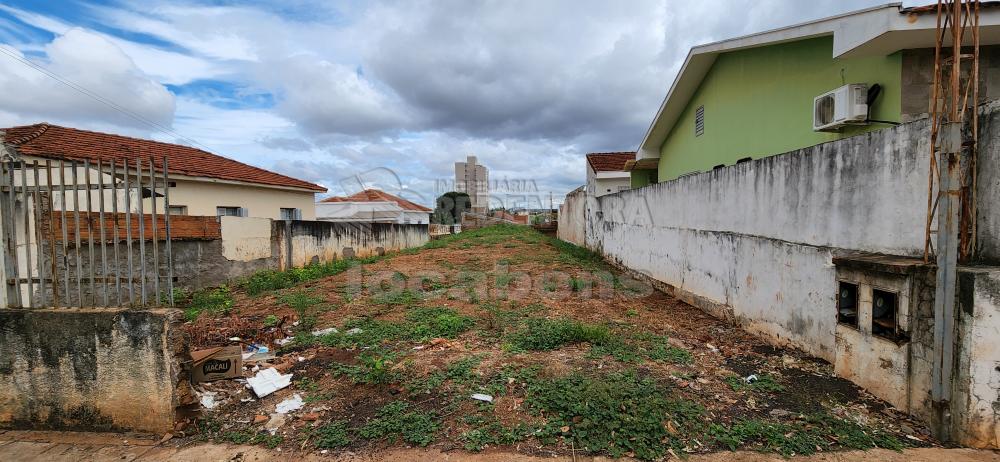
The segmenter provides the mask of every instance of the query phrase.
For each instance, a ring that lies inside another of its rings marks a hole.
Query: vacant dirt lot
[[[698,310],[617,273],[591,253],[519,227],[494,227],[433,241],[427,247],[363,261],[341,262],[282,273],[261,273],[235,286],[190,296],[189,330],[199,347],[227,344],[232,336],[268,344],[279,353],[274,359],[247,366],[246,377],[270,367],[293,375],[291,386],[259,400],[241,381],[220,381],[198,386],[218,404],[179,426],[172,444],[181,446],[203,441],[250,444],[333,457],[389,455],[403,447],[426,446],[432,451],[511,452],[539,456],[608,455],[648,459],[736,450],[764,451],[785,456],[851,449],[935,446],[925,429],[848,382],[832,377],[831,366],[792,350],[777,349]],[[276,414],[276,405],[297,395],[305,402],[301,408],[285,414]]]

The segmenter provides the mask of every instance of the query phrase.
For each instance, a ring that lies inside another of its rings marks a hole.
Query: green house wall
[[[813,132],[812,127],[812,107],[814,97],[847,83],[881,84],[882,93],[872,107],[871,118],[895,122],[900,120],[901,58],[899,52],[887,56],[841,59],[832,59],[832,37],[816,38],[720,54],[679,118],[661,148],[658,181],[666,181],[691,172],[709,170],[720,164],[730,165],[745,157],[760,158],[887,127],[884,123],[850,127],[836,133]],[[704,104],[704,133],[698,137],[695,133],[695,110]],[[633,176],[633,184],[642,182]]]

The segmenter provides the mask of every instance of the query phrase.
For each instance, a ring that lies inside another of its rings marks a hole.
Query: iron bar
[[[138,209],[139,241],[139,255],[140,265],[139,269],[140,275],[140,296],[142,305],[146,305],[147,301],[146,284],[146,273],[145,242],[146,238],[145,231],[145,217],[143,203],[142,157],[136,157],[136,185]]]
[[[118,202],[118,196],[117,161],[113,158],[111,161],[111,173],[110,178],[113,188],[111,197],[112,205],[112,240],[114,263],[115,282],[116,304],[121,306],[122,302],[121,273],[119,251],[119,243],[120,239],[118,221],[119,221]]]
[[[70,272],[68,256],[69,252],[68,247],[68,225],[66,215],[67,204],[66,197],[66,185],[65,164],[64,160],[60,159],[59,163],[60,175],[60,217],[62,240],[62,255],[61,259],[63,264],[63,278],[67,305],[71,305],[70,280]]]
[[[85,159],[84,163],[85,181],[87,186],[86,193],[86,205],[87,213],[86,217],[87,225],[87,239],[89,259],[89,282],[91,301],[91,305],[96,305],[96,296],[97,298],[95,279],[95,259],[93,237],[94,232],[92,224],[92,215],[93,211],[92,202],[91,178],[92,172],[91,164],[89,159]]]
[[[158,302],[161,298],[159,281],[160,279],[160,271],[158,254],[157,211],[157,205],[156,196],[157,184],[154,166],[154,157],[150,155],[149,165],[149,169],[151,189],[151,234],[153,266],[152,265],[154,276],[153,281],[155,302]]]
[[[53,198],[54,192],[51,160],[46,160],[46,185],[47,197],[46,201],[48,210],[47,214],[48,220],[48,240],[50,255],[50,267],[52,283],[53,306],[57,308],[60,304],[58,281],[58,272],[56,244],[57,240],[55,234],[55,214],[53,204]]]
[[[31,248],[31,227],[29,197],[29,192],[27,180],[27,164],[22,162],[21,167],[21,184],[23,203],[24,225],[25,263],[28,282],[27,289],[28,307],[34,307],[34,284],[29,281],[33,281],[32,257]]]
[[[107,282],[108,269],[107,252],[106,226],[105,219],[105,198],[104,165],[103,158],[98,158],[97,162],[98,182],[99,189],[98,200],[99,202],[98,207],[99,211],[98,213],[99,221],[98,225],[100,230],[101,264],[102,267],[101,274],[103,281],[102,287],[103,297],[103,306],[109,306],[109,288]]]
[[[16,220],[16,192],[14,188],[15,181],[14,168],[14,162],[3,162],[6,169],[4,173],[10,187],[10,192],[8,198],[10,213],[3,216],[7,222],[5,228],[10,229],[10,252],[12,262],[13,274],[16,278],[20,278],[18,251],[18,246]],[[14,292],[17,307],[23,307],[23,303],[20,282],[15,282]]]
[[[123,159],[123,168],[124,188],[125,194],[124,198],[125,202],[126,224],[126,242],[127,262],[128,282],[129,280],[128,294],[129,304],[134,303],[134,284],[131,282],[134,281],[134,273],[132,249],[132,223],[131,200],[131,191],[129,181],[130,172],[129,174],[128,158]]]
[[[80,249],[82,245],[80,233],[80,216],[79,195],[79,191],[74,191],[73,195],[74,211],[73,209],[75,231],[74,232],[75,249],[76,269],[76,283],[79,306],[82,306],[84,302],[82,287],[83,272],[81,252]],[[78,166],[75,161],[71,161],[72,173],[72,181],[74,185],[79,184],[78,171]]]
[[[169,305],[174,306],[175,302],[174,298],[173,283],[173,265],[171,241],[170,213],[169,190],[170,186],[168,172],[168,157],[164,155],[162,161],[162,172],[164,188],[164,203],[163,207],[164,213],[165,237],[165,255],[167,266],[167,286]]]
[[[33,168],[34,183],[32,191],[34,206],[34,231],[37,248],[35,254],[37,261],[37,267],[39,279],[39,284],[40,306],[44,307],[47,303],[46,287],[45,280],[43,276],[44,261],[43,236],[41,228],[43,219],[40,196],[40,184],[39,163],[36,159],[32,164]]]

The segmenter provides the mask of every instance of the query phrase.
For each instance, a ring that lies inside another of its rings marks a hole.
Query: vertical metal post
[[[25,247],[25,253],[26,257],[25,262],[27,277],[27,295],[29,307],[34,307],[34,285],[32,264],[31,241],[31,227],[32,225],[30,215],[31,206],[29,204],[29,189],[27,179],[27,163],[22,161],[21,166],[21,184],[23,204]]]
[[[5,227],[9,230],[11,265],[14,283],[14,298],[17,307],[24,307],[21,292],[20,275],[18,257],[17,221],[16,216],[16,195],[15,186],[14,161],[6,162],[6,160],[3,164],[6,170],[4,173],[9,187],[9,194],[8,198],[10,213],[4,215],[7,222]]]
[[[144,307],[147,303],[146,281],[145,234],[145,217],[143,203],[142,159],[140,157],[136,159],[136,185],[138,209],[139,241],[139,257],[140,263],[139,267],[140,279],[140,292],[141,302]]]
[[[50,256],[50,265],[53,299],[53,306],[56,307],[60,305],[59,280],[56,245],[57,239],[55,233],[55,224],[56,218],[53,203],[54,188],[53,187],[52,164],[52,160],[46,160],[45,164],[46,168],[46,179],[48,231],[48,237]]]
[[[112,239],[114,266],[116,305],[122,305],[121,272],[119,253],[119,243],[120,239],[118,222],[120,217],[118,210],[118,197],[117,160],[111,159],[110,179],[112,184],[112,194],[111,198],[112,206]]]
[[[106,191],[104,179],[104,165],[103,158],[99,158],[97,162],[98,182],[99,220],[101,255],[103,300],[103,306],[109,306],[109,300],[108,273],[107,246],[105,215],[105,200],[104,196]]]
[[[72,305],[70,285],[70,275],[68,249],[68,224],[66,216],[67,203],[66,198],[66,185],[65,164],[64,160],[59,160],[59,167],[60,171],[59,175],[60,187],[60,217],[62,241],[61,245],[62,249],[63,277],[66,301],[67,307]]]
[[[94,232],[92,224],[92,214],[93,210],[92,203],[92,182],[91,180],[92,170],[89,158],[84,160],[84,169],[86,192],[86,207],[87,213],[86,217],[87,225],[87,239],[89,259],[89,282],[91,302],[91,306],[96,305],[96,301],[97,297],[95,279],[95,260],[93,236]]]
[[[149,166],[149,170],[151,190],[151,227],[153,268],[154,304],[157,304],[161,298],[159,281],[160,277],[160,273],[158,253],[157,226],[157,205],[156,194],[157,188],[156,186],[157,180],[154,167],[154,158],[150,155]]]
[[[938,435],[947,435],[950,427],[948,405],[950,401],[955,335],[954,331],[957,266],[959,246],[959,223],[961,207],[962,122],[949,122],[942,124],[940,157],[939,197],[937,208],[937,263],[934,308],[934,344],[936,348],[932,370],[932,399],[938,411]]]
[[[125,194],[124,198],[125,202],[126,225],[127,275],[129,305],[134,303],[134,287],[133,285],[134,279],[132,247],[132,224],[131,201],[131,191],[129,181],[129,171],[128,160],[126,157],[123,161],[123,168],[124,188]]]
[[[82,246],[80,232],[81,228],[80,221],[79,188],[78,165],[75,161],[71,161],[74,207],[73,213],[74,217],[74,230],[76,269],[76,278],[77,293],[79,306],[83,306],[84,300],[82,289],[83,271],[81,253],[80,247]]]
[[[34,214],[34,229],[37,248],[36,249],[37,266],[39,281],[40,306],[44,307],[47,303],[46,284],[46,279],[43,270],[44,266],[44,250],[42,226],[43,218],[40,195],[40,184],[39,163],[36,159],[33,164],[34,187],[33,190]]]
[[[171,241],[170,208],[169,191],[170,186],[169,182],[168,165],[168,160],[167,156],[163,156],[162,167],[163,172],[164,194],[164,207],[165,237],[165,255],[167,266],[167,286],[169,305],[173,307],[175,303],[173,289],[173,263]]]

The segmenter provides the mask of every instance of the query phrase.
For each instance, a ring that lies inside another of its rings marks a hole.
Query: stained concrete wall
[[[989,107],[985,108],[981,113],[994,114],[990,116],[980,116],[980,153],[977,159],[978,166],[977,189],[977,241],[978,259],[982,262],[996,265],[1000,265],[1000,153],[1000,118],[996,115],[999,103],[994,103]]]
[[[996,267],[962,268],[959,274],[959,299],[960,307],[958,324],[957,372],[954,377],[955,393],[953,397],[952,426],[957,439],[966,445],[977,447],[1000,447],[1000,379],[1000,297],[1000,268]]]
[[[187,354],[179,325],[183,316],[176,310],[76,309],[47,309],[43,310],[0,310],[0,426],[7,428],[92,430],[133,430],[161,434],[171,430],[174,424],[174,410],[190,392],[183,381],[185,375],[180,361]]]
[[[279,260],[284,267],[295,267],[353,257],[362,257],[421,246],[430,240],[428,224],[351,223],[316,221],[296,221],[282,222],[274,222],[274,234],[278,242]]]
[[[563,204],[559,206],[558,220],[557,237],[562,240],[581,246],[585,245],[585,238],[584,233],[586,218],[585,210],[587,194],[581,187],[567,194]]]
[[[738,320],[748,328],[782,343],[787,342],[832,362],[834,357],[835,318],[830,315],[836,293],[832,249],[914,256],[923,252],[928,150],[929,129],[925,120],[908,124],[603,197],[588,199],[587,244],[621,265],[640,272],[698,298],[702,306],[717,306],[715,313]]]
[[[585,245],[601,253],[612,263],[648,278],[656,286],[714,314],[737,323],[777,344],[790,344],[835,364],[838,373],[854,380],[882,398],[927,421],[936,419],[929,393],[933,352],[933,270],[926,267],[901,277],[907,282],[897,288],[910,305],[904,322],[911,338],[897,343],[872,338],[864,329],[852,333],[839,328],[836,317],[838,264],[844,254],[881,254],[913,259],[923,254],[929,155],[929,127],[926,118],[903,125],[603,197],[586,199]],[[975,335],[967,344],[957,346],[959,355],[969,353],[967,389],[983,398],[952,411],[966,413],[963,432],[953,433],[961,441],[976,441],[998,422],[992,406],[1000,389],[992,350],[996,342],[991,318],[979,313],[965,330]],[[981,262],[995,261],[1000,252],[1000,108],[995,104],[981,108],[978,257]],[[993,310],[990,298],[977,292],[974,303],[978,313]],[[875,275],[867,279],[884,285],[899,278]],[[884,267],[865,269],[873,274],[893,273]],[[970,420],[982,415],[981,424]]]

